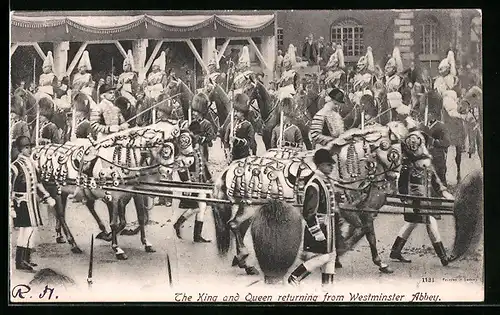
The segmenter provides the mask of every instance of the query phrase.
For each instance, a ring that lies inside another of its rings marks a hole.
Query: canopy
[[[11,42],[45,42],[68,41],[119,40],[178,38],[235,37],[245,37],[274,36],[274,15],[195,15],[173,16],[146,15],[126,16],[21,16],[14,13],[11,22]]]

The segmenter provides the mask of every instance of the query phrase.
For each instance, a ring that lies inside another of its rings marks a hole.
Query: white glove
[[[120,126],[116,125],[113,125],[109,127],[110,134],[111,133],[118,132],[120,130]]]
[[[51,197],[50,197],[46,200],[47,204],[51,207],[54,207],[56,204],[55,200]]]
[[[316,233],[314,236],[315,240],[319,242],[324,241],[326,240],[325,236],[322,232],[320,233]]]
[[[128,123],[124,123],[119,126],[119,130],[125,130],[129,128],[129,124]]]
[[[450,193],[447,191],[442,191],[442,197],[446,199],[453,200],[454,200],[454,196]]]
[[[17,214],[15,210],[10,210],[10,217],[12,218],[16,218],[17,216]]]

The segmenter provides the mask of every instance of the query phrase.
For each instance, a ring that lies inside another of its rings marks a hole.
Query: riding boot
[[[305,267],[303,264],[301,264],[295,269],[289,277],[288,279],[288,283],[295,286],[299,285],[300,281],[302,280],[311,274]]]
[[[406,242],[406,240],[401,237],[398,236],[395,241],[392,247],[390,255],[390,258],[393,259],[399,260],[399,261],[407,263],[411,263],[411,260],[409,260],[405,258],[401,255],[401,251],[403,248]]]
[[[182,214],[175,223],[174,226],[174,228],[176,232],[177,237],[180,239],[182,239],[181,234],[181,229],[180,231],[182,224],[187,220]]]
[[[343,267],[340,261],[338,255],[335,260],[335,268],[341,268]]]
[[[37,264],[32,262],[31,259],[31,254],[33,250],[29,248],[27,248],[26,251],[26,261],[29,265],[33,267],[37,267],[38,266]]]
[[[332,274],[322,273],[322,285],[329,285],[333,284],[334,280],[334,274]]]
[[[199,243],[207,243],[211,242],[211,240],[207,240],[202,237],[201,234],[203,226],[203,222],[195,220],[194,231],[194,239],[193,237],[194,242]]]
[[[447,266],[449,262],[449,260],[446,254],[446,252],[443,244],[441,243],[443,242],[435,242],[437,243],[433,243],[433,246],[437,255],[440,259],[441,262],[443,266]]]
[[[16,249],[16,269],[21,270],[34,271],[33,267],[25,260],[26,256],[26,252],[27,248],[21,247],[18,246]]]

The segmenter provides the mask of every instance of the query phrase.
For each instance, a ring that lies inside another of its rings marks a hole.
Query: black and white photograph
[[[484,302],[484,256],[483,91],[482,12],[478,9],[416,9],[326,10],[236,10],[10,11],[10,141],[6,153],[9,158],[9,303],[107,302],[246,303],[375,303]]]

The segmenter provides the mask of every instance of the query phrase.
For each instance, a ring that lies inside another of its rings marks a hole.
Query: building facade
[[[432,75],[436,75],[439,62],[445,58],[449,48],[453,49],[456,55],[457,66],[470,62],[481,68],[481,22],[480,11],[473,9],[415,9],[411,10],[334,10],[312,11],[279,11],[277,15],[277,35],[278,49],[285,51],[289,44],[295,44],[300,54],[305,38],[312,33],[315,39],[322,37],[328,42],[342,43],[346,64],[355,64],[366,51],[367,47],[372,47],[375,62],[383,67],[390,54],[395,46],[399,47],[405,67],[408,67],[411,61],[430,70]]]

